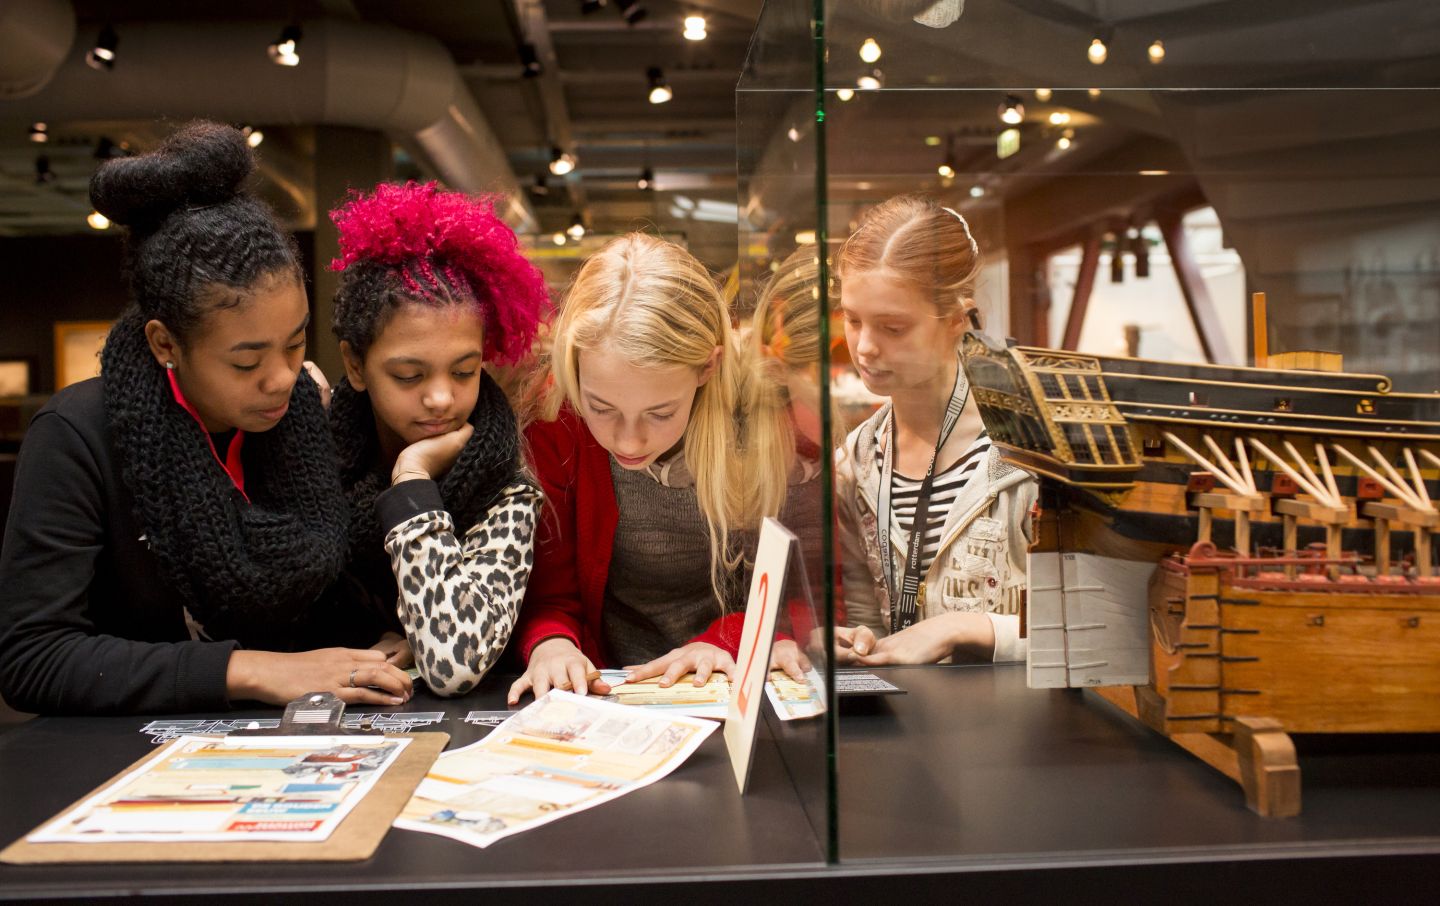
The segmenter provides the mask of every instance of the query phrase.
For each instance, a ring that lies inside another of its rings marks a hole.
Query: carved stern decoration
[[[1032,687],[1090,687],[1242,784],[1250,807],[1275,817],[1299,813],[1299,772],[1287,732],[1440,732],[1440,581],[1434,573],[1432,537],[1440,523],[1440,395],[1392,393],[1384,376],[1152,362],[998,344],[974,332],[964,342],[965,367],[988,432],[1007,460],[1034,473],[1041,484],[1024,624],[1030,641],[1028,677]]]

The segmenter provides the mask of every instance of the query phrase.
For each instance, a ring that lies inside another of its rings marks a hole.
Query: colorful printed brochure
[[[396,827],[439,834],[479,847],[608,801],[660,780],[684,762],[716,727],[714,723],[678,715],[656,713],[553,689],[539,700],[516,713],[478,742],[440,756],[396,821]]]
[[[777,715],[783,720],[790,720],[812,718],[824,713],[826,709],[823,688],[823,677],[813,668],[806,673],[805,682],[798,682],[779,670],[772,670],[765,687],[767,696]]]
[[[725,720],[728,708],[731,687],[724,674],[714,674],[703,686],[694,686],[692,674],[685,674],[670,687],[659,687],[657,677],[628,684],[624,682],[625,670],[603,670],[601,679],[611,686],[611,692],[602,698],[607,701],[695,717]],[[824,713],[823,678],[812,668],[806,675],[806,682],[796,682],[781,670],[772,670],[765,686],[766,695],[780,718],[787,721],[814,717]]]
[[[165,746],[150,759],[27,837],[30,843],[72,842],[99,843],[158,841],[209,842],[247,840],[313,842],[326,840],[397,758],[411,740],[358,736],[208,738],[184,735]]]
[[[713,674],[704,685],[696,686],[693,681],[695,674],[685,674],[669,687],[660,687],[658,677],[630,683],[625,682],[626,670],[602,670],[602,680],[611,686],[611,692],[603,699],[625,705],[641,706],[670,713],[723,720],[727,711],[729,696],[729,681],[723,673]]]

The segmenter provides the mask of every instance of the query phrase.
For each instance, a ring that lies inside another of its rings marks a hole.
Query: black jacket
[[[13,708],[48,713],[142,713],[203,711],[227,708],[226,671],[235,642],[190,641],[181,598],[163,579],[136,520],[134,503],[107,432],[101,381],[97,377],[62,390],[33,418],[19,455],[14,493],[0,556],[0,693]]]

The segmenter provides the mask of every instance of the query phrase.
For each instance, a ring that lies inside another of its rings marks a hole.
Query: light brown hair
[[[980,251],[966,220],[934,199],[917,194],[892,197],[867,213],[854,233],[846,240],[838,256],[837,277],[842,283],[847,277],[884,270],[926,293],[943,318],[958,312],[974,320],[979,311],[974,301],[975,283],[981,268]]]

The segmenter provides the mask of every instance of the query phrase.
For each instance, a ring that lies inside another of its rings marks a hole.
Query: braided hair
[[[515,363],[527,355],[549,300],[542,274],[522,256],[514,233],[494,214],[490,202],[412,182],[402,185],[380,185],[370,195],[356,195],[330,215],[338,228],[341,256],[330,267],[342,272],[334,307],[333,330],[361,361],[397,310],[406,305],[472,307],[483,320],[483,355],[487,362]],[[388,468],[381,456],[373,409],[367,392],[358,391],[342,378],[332,398],[330,417],[339,457],[342,484],[350,504],[351,572],[362,573],[371,584],[393,576],[385,557],[375,498],[389,486]],[[523,462],[515,414],[500,386],[483,371],[476,405],[467,419],[475,430],[451,468],[436,483],[458,533],[477,523],[499,492],[514,479]]]
[[[124,478],[163,576],[178,590],[190,613],[211,638],[234,638],[249,646],[284,650],[293,644],[293,630],[344,563],[347,515],[317,384],[302,372],[293,390],[288,411],[275,428],[245,438],[248,501],[216,464],[204,428],[175,402],[167,375],[151,353],[143,330],[149,320],[160,320],[182,346],[203,334],[214,310],[239,304],[246,290],[279,276],[301,276],[297,248],[266,207],[241,189],[254,167],[253,153],[237,129],[198,121],[179,130],[150,154],[106,162],[91,179],[91,199],[98,211],[128,228],[126,258],[132,302],[111,330],[101,357],[104,406]]]

